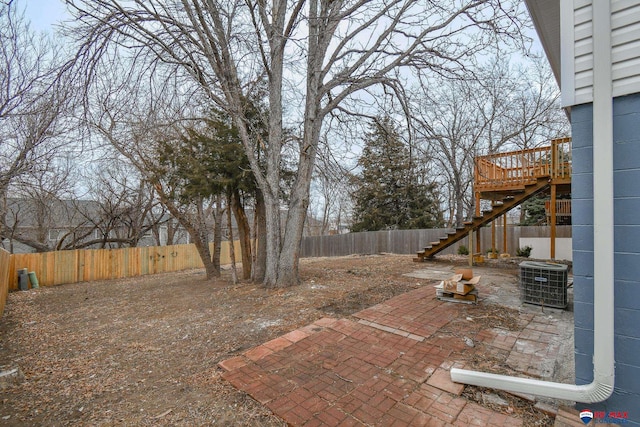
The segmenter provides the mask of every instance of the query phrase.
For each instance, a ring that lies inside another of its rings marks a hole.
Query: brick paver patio
[[[249,394],[292,426],[352,426],[361,425],[384,426],[466,426],[473,425],[522,426],[522,419],[490,410],[462,396],[464,385],[451,382],[449,371],[451,367],[464,367],[467,354],[479,351],[502,356],[510,368],[527,375],[547,378],[553,373],[547,362],[555,359],[560,347],[553,339],[558,333],[556,321],[547,315],[519,314],[522,331],[510,331],[498,328],[483,329],[464,333],[481,345],[469,348],[462,338],[443,332],[447,325],[459,320],[464,305],[437,301],[433,286],[424,286],[357,313],[354,320],[325,318],[247,351],[241,355],[219,363],[226,372],[222,376],[237,388]]]

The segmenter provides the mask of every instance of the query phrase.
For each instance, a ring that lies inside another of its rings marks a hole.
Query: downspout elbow
[[[610,397],[614,389],[614,376],[612,372],[606,375],[597,377],[590,384],[582,385],[575,385],[502,375],[452,368],[451,373],[451,379],[456,382],[508,391],[586,403],[594,403],[604,401]]]

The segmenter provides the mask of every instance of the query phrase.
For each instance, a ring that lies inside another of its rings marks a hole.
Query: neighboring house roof
[[[43,222],[57,228],[69,228],[81,226],[87,223],[87,217],[99,217],[100,207],[97,202],[88,200],[80,200],[76,201],[68,200],[61,200],[53,198],[45,201],[41,201],[30,199],[7,198],[7,216],[6,220],[9,227],[13,227],[17,219],[19,227],[35,227],[42,226]]]
[[[553,72],[559,87],[561,82],[561,43],[560,4],[560,0],[524,0],[528,9]]]

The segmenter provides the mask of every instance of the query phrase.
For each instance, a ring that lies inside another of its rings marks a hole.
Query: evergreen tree
[[[546,215],[545,202],[551,199],[546,195],[537,195],[526,201],[521,206],[522,218],[520,224],[524,226],[546,224]]]
[[[548,223],[546,203],[550,201],[550,196],[545,194],[541,195],[537,195],[521,204],[521,218],[520,225],[524,226],[539,225],[549,225]],[[561,217],[556,219],[558,225],[566,225],[571,224],[571,217]],[[558,196],[557,200],[570,199],[570,195],[563,195]]]
[[[421,183],[421,177],[417,174],[408,149],[403,143],[397,130],[389,117],[384,117],[374,121],[371,126],[371,130],[366,134],[365,145],[358,164],[362,169],[361,175],[357,178],[355,195],[354,223],[351,227],[352,231],[372,231],[384,229],[404,229],[436,227],[442,225],[442,216],[437,202],[435,186]]]
[[[210,118],[190,128],[185,129],[180,138],[160,142],[158,146],[158,157],[161,167],[158,171],[170,191],[165,196],[181,206],[192,207],[206,201],[216,200],[216,212],[212,212],[214,223],[214,252],[212,256],[214,268],[219,271],[219,256],[222,213],[221,202],[224,197],[227,201],[227,208],[235,215],[242,254],[243,278],[250,278],[252,269],[252,258],[249,223],[244,207],[244,194],[251,198],[257,198],[257,186],[246,155],[241,144],[237,129],[222,111],[212,110]],[[207,245],[209,230],[202,223],[202,245]],[[205,257],[209,257],[206,248],[202,248]]]

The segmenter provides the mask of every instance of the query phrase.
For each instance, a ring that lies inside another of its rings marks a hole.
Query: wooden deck
[[[437,241],[431,242],[421,250],[416,252],[418,256],[413,260],[418,262],[430,258],[442,250],[467,236],[471,239],[471,233],[503,216],[511,209],[536,195],[550,192],[551,200],[547,205],[549,221],[551,228],[551,257],[555,258],[555,226],[558,217],[564,217],[562,223],[570,221],[570,201],[558,201],[555,197],[559,194],[569,194],[571,190],[571,138],[554,139],[549,146],[477,157],[475,161],[474,180],[475,215],[462,226],[448,232]],[[481,200],[488,200],[492,201],[490,210],[481,211]],[[476,233],[476,252],[480,253],[479,233]],[[492,232],[492,247],[495,247],[495,232]]]
[[[566,138],[551,140],[551,145],[537,148],[482,156],[475,158],[474,183],[474,191],[478,199],[493,200],[499,200],[513,193],[524,190],[526,185],[534,183],[540,178],[548,177],[551,184],[556,184],[560,191],[570,191],[571,173],[571,138]]]

